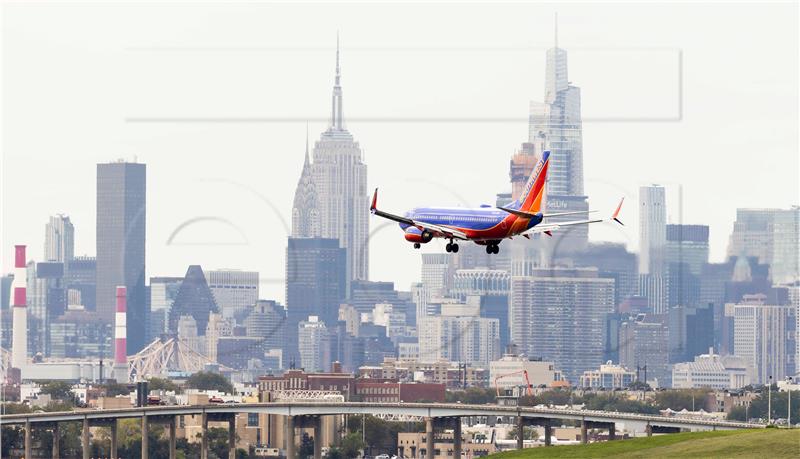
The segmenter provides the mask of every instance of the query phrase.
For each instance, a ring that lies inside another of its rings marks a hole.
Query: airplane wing
[[[548,235],[552,235],[551,233],[566,227],[609,221],[615,221],[621,225],[623,224],[618,218],[624,199],[624,197],[619,203],[615,211],[610,218],[602,219],[591,219],[571,221],[552,223],[545,223],[539,224],[521,234],[526,237],[532,234],[537,234],[544,233]]]
[[[450,227],[441,225],[437,225],[419,221],[385,212],[377,209],[377,189],[376,187],[370,208],[370,212],[375,215],[394,221],[416,227],[421,230],[427,230],[437,237],[441,237],[465,240],[468,239],[465,233]]]

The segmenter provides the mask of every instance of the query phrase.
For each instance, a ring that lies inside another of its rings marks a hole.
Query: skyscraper
[[[287,320],[284,358],[286,363],[297,362],[299,358],[297,332],[299,323],[311,316],[318,316],[322,322],[335,324],[338,319],[339,306],[346,294],[346,256],[345,249],[341,248],[338,240],[321,238],[288,238],[286,264],[286,286]]]
[[[325,323],[319,320],[318,316],[309,316],[306,320],[299,322],[298,327],[299,345],[300,365],[306,372],[318,372],[329,371],[331,362],[330,353],[330,341],[327,328]]]
[[[669,366],[669,327],[663,322],[667,319],[662,315],[650,315],[640,314],[621,324],[619,334],[619,361],[621,365],[631,369],[641,368],[646,372],[646,381],[658,380],[658,387],[669,387],[671,383],[671,374]]]
[[[214,313],[219,313],[219,309],[208,285],[202,269],[199,265],[192,265],[188,268],[169,313],[168,332],[174,333],[178,328],[179,322],[182,316],[190,316],[194,319],[198,334],[205,335],[210,315]]]
[[[360,147],[351,134],[344,126],[342,93],[338,43],[337,39],[336,71],[332,97],[331,117],[329,127],[315,144],[313,151],[313,162],[309,163],[308,149],[302,173],[295,195],[292,216],[293,224],[292,237],[320,237],[337,239],[341,248],[346,248],[346,281],[368,279],[368,267],[369,198],[366,190],[367,167],[364,163]]]
[[[60,214],[55,216],[51,216],[45,228],[45,250],[44,248],[45,261],[68,263],[74,257],[74,227],[68,216]]]
[[[580,88],[572,85],[568,79],[567,64],[567,51],[558,47],[557,22],[554,46],[547,51],[544,102],[530,102],[529,137],[527,144],[523,144],[522,155],[531,154],[541,156],[542,151],[547,150],[551,151],[545,202],[547,210],[552,212],[573,211],[588,211],[588,205],[584,190],[582,134],[581,99]],[[582,250],[588,242],[588,228],[585,224],[571,228],[557,236],[550,242],[551,250],[567,251]],[[516,157],[512,164],[512,181],[515,174],[515,164],[524,166],[525,162]],[[550,218],[551,223],[569,219],[570,216]]]
[[[726,309],[733,308],[734,326],[734,353],[745,360],[755,371],[755,383],[766,384],[770,375],[773,381],[782,381],[785,376],[795,374],[794,356],[796,348],[794,341],[796,321],[795,316],[795,306],[767,304],[765,295],[746,295],[740,303],[726,305]]]
[[[146,185],[146,165],[119,161],[97,165],[97,176],[96,287],[96,309],[101,319],[113,324],[115,309],[115,294],[117,286],[126,286],[128,294],[126,319],[128,332],[127,349],[128,355],[138,352],[145,345],[147,315],[147,303],[145,283]]]
[[[639,255],[640,295],[647,297],[651,313],[660,314],[666,313],[667,295],[667,288],[665,274],[666,218],[665,190],[661,185],[640,186],[639,195],[640,251]]]
[[[226,270],[211,270],[205,272],[205,277],[223,317],[234,319],[238,325],[246,318],[258,299],[259,293],[259,273],[254,271]]]
[[[597,268],[556,269],[533,269],[529,276],[512,276],[511,325],[511,338],[521,351],[530,357],[538,357],[555,362],[557,368],[561,369],[565,377],[576,385],[583,371],[596,368],[602,362],[605,345],[606,315],[614,311],[614,279],[598,277]]]

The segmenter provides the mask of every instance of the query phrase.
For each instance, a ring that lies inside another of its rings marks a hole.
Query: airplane
[[[623,224],[618,218],[624,198],[619,203],[611,217],[603,219],[589,219],[548,223],[546,219],[559,216],[593,213],[589,210],[571,212],[545,213],[541,211],[549,163],[550,151],[545,151],[530,176],[520,198],[505,206],[494,207],[485,204],[477,208],[460,208],[424,207],[412,209],[401,216],[382,211],[377,208],[377,188],[375,189],[370,208],[372,214],[397,222],[405,233],[404,237],[417,249],[435,238],[450,239],[445,248],[447,252],[457,253],[459,249],[458,241],[472,241],[477,244],[486,246],[486,254],[499,254],[499,245],[502,240],[520,236],[530,239],[530,235],[543,233],[551,237],[553,232],[571,226],[611,221]]]

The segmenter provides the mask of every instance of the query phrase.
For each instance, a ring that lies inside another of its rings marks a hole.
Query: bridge
[[[110,437],[112,458],[117,457],[116,424],[118,419],[140,418],[142,427],[142,459],[148,459],[147,431],[150,423],[168,424],[170,459],[176,458],[176,416],[200,416],[203,429],[201,441],[201,459],[208,458],[207,429],[209,421],[227,421],[229,425],[229,443],[235,445],[235,415],[253,413],[286,416],[289,433],[298,428],[314,428],[314,439],[321,438],[321,416],[361,414],[384,416],[411,416],[424,418],[426,426],[426,443],[419,453],[434,451],[434,432],[436,427],[450,426],[454,431],[453,457],[461,457],[461,417],[515,417],[519,431],[517,447],[522,448],[522,430],[525,425],[539,425],[545,427],[545,446],[550,445],[553,420],[567,420],[580,422],[582,443],[587,443],[587,430],[591,428],[609,428],[609,439],[615,439],[615,423],[625,423],[626,427],[645,432],[650,436],[654,432],[676,432],[682,430],[726,430],[765,427],[761,424],[603,411],[449,403],[372,403],[317,400],[313,402],[293,401],[283,402],[161,406],[97,410],[90,409],[61,412],[26,413],[0,416],[0,426],[23,425],[25,430],[24,445],[25,457],[31,457],[31,429],[38,428],[53,429],[56,436],[60,422],[82,422],[83,458],[88,459],[90,451],[89,426],[109,426],[113,432]],[[295,441],[287,441],[286,450],[287,459],[296,459]],[[321,458],[321,442],[314,441],[314,458]],[[51,457],[59,457],[57,442]],[[230,458],[235,458],[235,446],[230,449]]]

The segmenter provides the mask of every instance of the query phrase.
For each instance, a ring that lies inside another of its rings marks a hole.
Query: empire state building
[[[343,103],[338,40],[337,38],[336,70],[332,96],[330,122],[328,127],[314,144],[311,161],[306,152],[306,159],[294,198],[292,237],[317,237],[338,239],[340,246],[346,250],[347,281],[368,279],[368,269],[369,197],[367,193],[367,170],[359,144],[345,126],[343,115]]]

